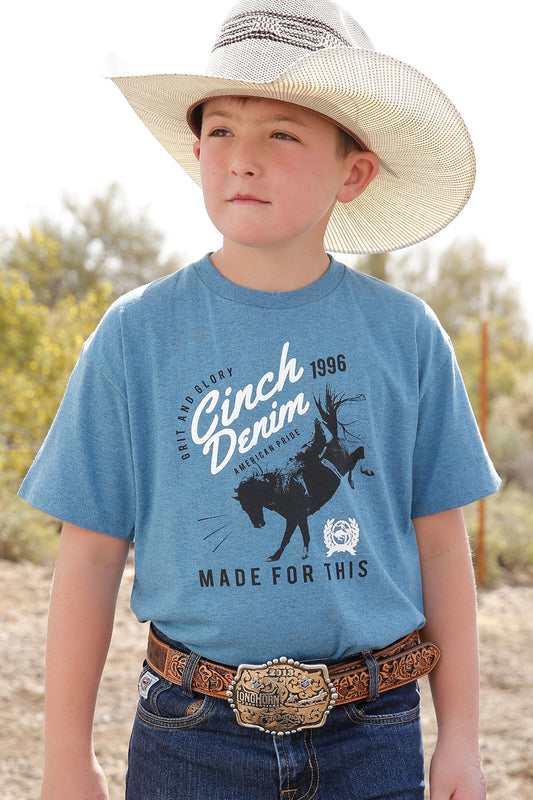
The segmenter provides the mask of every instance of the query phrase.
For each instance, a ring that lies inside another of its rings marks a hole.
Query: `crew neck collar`
[[[329,294],[336,289],[344,277],[345,267],[330,256],[330,264],[327,270],[319,279],[304,287],[295,290],[283,292],[269,292],[246,288],[233,283],[219,273],[214,266],[210,258],[211,253],[207,255],[193,265],[199,277],[208,288],[218,295],[228,300],[246,305],[267,308],[288,308],[305,305],[318,300]]]

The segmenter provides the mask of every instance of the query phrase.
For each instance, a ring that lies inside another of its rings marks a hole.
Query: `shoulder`
[[[194,303],[199,290],[194,263],[174,273],[137,288],[121,296],[109,307],[95,330],[84,344],[81,357],[92,362],[109,374],[115,375],[121,373],[126,357],[134,358],[135,354],[148,353],[164,343],[174,322],[183,312],[185,303]]]
[[[107,310],[95,332],[97,336],[104,337],[116,335],[123,336],[129,333],[140,332],[156,324],[161,325],[169,318],[174,318],[177,308],[183,308],[184,302],[194,302],[199,286],[196,270],[197,263],[192,263],[178,271],[132,290],[118,298]]]
[[[145,317],[154,311],[159,313],[174,302],[177,294],[182,296],[197,283],[195,268],[196,264],[193,263],[171,274],[139,287],[121,296],[110,306],[104,318],[109,317],[114,318]]]
[[[364,331],[368,341],[378,348],[383,357],[387,356],[396,363],[411,364],[416,363],[419,377],[423,375],[430,376],[446,364],[451,364],[455,358],[452,342],[433,311],[426,302],[414,295],[370,276],[346,268],[345,281],[345,290],[350,299],[349,306],[349,313],[359,315],[359,329]]]
[[[375,320],[381,325],[395,330],[397,335],[410,330],[427,332],[432,329],[440,336],[447,337],[435,313],[425,301],[411,293],[366,274],[347,267],[345,271],[345,284],[365,319],[370,321]]]

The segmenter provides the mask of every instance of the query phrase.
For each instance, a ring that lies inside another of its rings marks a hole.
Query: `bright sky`
[[[207,219],[198,188],[145,129],[112,82],[100,77],[106,54],[114,49],[128,65],[143,64],[150,71],[203,72],[217,29],[230,4],[220,0],[92,0],[86,3],[69,0],[18,0],[3,7],[0,58],[2,113],[0,160],[0,228],[7,232],[26,225],[43,213],[57,214],[62,193],[70,192],[83,201],[116,180],[124,186],[131,208],[147,208],[155,224],[166,233],[169,246],[189,261],[218,246],[220,238]],[[441,249],[456,237],[477,237],[485,246],[489,257],[506,262],[533,325],[533,257],[529,234],[532,227],[531,91],[530,32],[527,7],[521,0],[509,0],[503,5],[473,0],[449,0],[444,4],[421,0],[376,0],[372,3],[344,0],[343,4],[365,29],[378,50],[397,57],[422,70],[448,93],[464,117],[472,135],[478,159],[477,183],[468,206],[450,226],[431,240],[433,249]]]

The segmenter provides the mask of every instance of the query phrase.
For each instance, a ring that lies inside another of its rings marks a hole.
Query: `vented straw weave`
[[[472,192],[476,165],[471,140],[463,120],[449,99],[432,81],[416,69],[393,58],[376,52],[362,28],[336,3],[319,0],[243,0],[232,9],[221,28],[205,76],[162,74],[133,76],[110,74],[138,115],[175,160],[200,185],[199,165],[191,148],[196,138],[186,121],[189,108],[209,97],[229,95],[267,97],[301,105],[323,114],[347,130],[380,158],[380,172],[361,196],[349,204],[336,203],[326,234],[325,247],[335,252],[366,253],[393,250],[420,241],[446,226],[459,212]]]

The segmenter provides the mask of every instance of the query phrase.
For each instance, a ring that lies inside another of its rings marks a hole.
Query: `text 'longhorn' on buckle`
[[[303,664],[291,658],[280,657],[261,665],[241,664],[238,669],[226,693],[239,725],[255,728],[272,735],[282,735],[295,733],[306,728],[319,727],[323,725],[338,696],[324,664]]]

